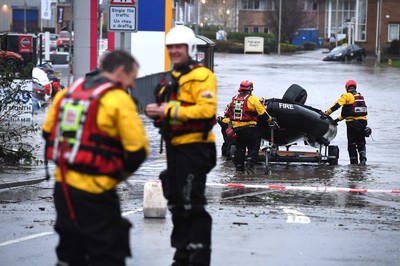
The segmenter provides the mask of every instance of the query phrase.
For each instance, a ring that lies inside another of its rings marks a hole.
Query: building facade
[[[298,28],[317,28],[319,31],[319,37],[326,39],[333,36],[337,39],[347,38],[347,42],[356,43],[363,47],[370,53],[376,52],[379,46],[388,46],[391,41],[400,38],[400,0],[297,0],[304,18]],[[272,16],[278,12],[279,8],[279,0],[226,0],[222,1],[214,0],[197,0],[195,1],[188,1],[195,5],[199,2],[201,9],[199,23],[206,25],[214,25],[225,26],[227,31],[252,32],[272,32]],[[225,24],[221,22],[221,16],[214,15],[222,12],[219,10],[229,10],[230,15]]]
[[[320,36],[326,38],[332,35],[337,36],[344,35],[348,38],[349,42],[356,43],[363,47],[369,52],[377,52],[378,46],[388,46],[391,41],[395,40],[399,40],[400,26],[400,0],[319,0],[319,22]]]
[[[50,5],[48,16],[49,15],[48,19],[42,19],[42,10],[41,1],[37,0],[3,0],[1,4],[0,19],[0,32],[34,33],[46,31],[54,33],[58,33],[63,29],[68,29],[71,22],[71,6],[72,0],[50,0],[44,1]]]

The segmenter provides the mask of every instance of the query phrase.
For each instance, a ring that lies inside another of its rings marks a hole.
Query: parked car
[[[0,50],[0,64],[7,66],[13,69],[17,69],[16,68],[24,63],[24,59],[23,59],[22,55],[19,54],[15,52],[10,51]]]
[[[353,60],[362,61],[366,57],[366,53],[365,49],[361,47],[356,44],[349,44],[351,45],[346,45],[338,46],[331,50],[326,56],[323,60],[324,61],[348,61]]]
[[[59,48],[65,49],[69,49],[70,37],[71,36],[70,32],[66,31],[61,31],[59,35],[56,43],[57,45],[57,49],[61,49]],[[74,34],[72,31],[71,44],[71,48],[73,48],[74,42]]]

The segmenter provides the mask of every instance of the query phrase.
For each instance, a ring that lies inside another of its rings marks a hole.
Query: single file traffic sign
[[[137,25],[138,17],[137,19],[138,10],[137,5],[138,1],[129,0],[123,1],[125,0],[115,0],[110,3],[109,10],[109,16],[108,31],[129,32],[137,32],[138,28]]]

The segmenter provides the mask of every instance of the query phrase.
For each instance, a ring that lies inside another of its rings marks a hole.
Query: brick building
[[[383,46],[387,46],[391,41],[400,37],[400,0],[289,0],[292,1],[298,1],[304,15],[303,25],[299,25],[299,28],[319,28],[319,38],[327,39],[333,35],[339,39],[345,37],[351,42],[357,43],[363,47],[370,53],[375,53],[379,42]],[[271,17],[273,13],[276,13],[279,7],[279,0],[207,0],[199,2],[194,1],[187,1],[195,4],[200,2],[201,14],[200,23],[206,23],[212,25],[217,25],[226,26],[228,31],[251,32],[272,32]],[[223,23],[221,23],[221,17],[214,14],[221,14],[221,10],[229,10],[229,18]],[[379,5],[381,2],[381,19],[378,19],[380,12]]]
[[[363,47],[369,52],[375,52],[378,47],[378,41],[383,46],[388,46],[392,40],[399,39],[400,27],[400,0],[318,0],[318,9],[320,36],[326,38],[336,33],[340,34],[344,34],[356,43]],[[336,8],[336,2],[339,2],[338,8]],[[378,6],[381,5],[381,13]]]

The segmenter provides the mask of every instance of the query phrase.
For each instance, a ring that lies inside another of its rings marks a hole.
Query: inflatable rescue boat
[[[278,125],[273,131],[269,130],[262,130],[264,138],[278,146],[288,146],[300,141],[304,141],[305,144],[318,148],[319,148],[323,145],[327,146],[335,137],[337,132],[337,128],[332,118],[326,115],[320,110],[304,104],[307,98],[307,91],[297,84],[292,84],[287,90],[282,99],[273,98],[266,101],[266,108],[269,114],[275,118]]]

